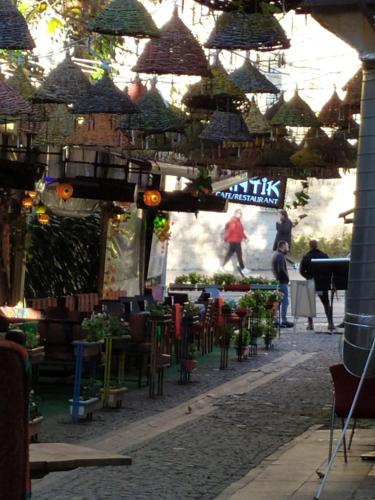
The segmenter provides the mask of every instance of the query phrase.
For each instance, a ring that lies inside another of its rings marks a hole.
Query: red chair
[[[338,364],[329,367],[334,387],[333,403],[331,421],[329,449],[329,461],[332,455],[333,439],[333,431],[336,416],[341,418],[343,428],[344,421],[348,416],[360,379],[350,374],[345,368],[343,364]],[[347,448],[345,437],[343,442],[345,463],[347,460],[347,450],[350,450],[351,444],[355,430],[357,419],[375,419],[375,378],[365,379],[362,386],[352,417],[354,420],[348,445]]]
[[[0,464],[0,498],[8,500],[18,500],[29,498],[30,487],[28,453],[29,444],[28,427],[28,399],[29,393],[28,380],[28,366],[27,351],[21,346],[10,341],[0,340],[0,439],[1,443]]]

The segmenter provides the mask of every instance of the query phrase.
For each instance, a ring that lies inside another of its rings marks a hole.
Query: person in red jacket
[[[238,260],[238,268],[241,274],[246,275],[250,274],[250,270],[246,268],[243,261],[241,244],[242,240],[248,240],[247,235],[245,234],[243,226],[241,221],[242,213],[242,209],[237,209],[234,214],[234,215],[226,225],[225,228],[224,239],[229,245],[228,250],[224,259],[223,268],[235,252]]]

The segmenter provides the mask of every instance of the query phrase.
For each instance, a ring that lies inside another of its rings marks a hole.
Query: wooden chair
[[[30,490],[28,450],[29,446],[28,427],[29,372],[28,368],[27,351],[21,346],[13,342],[1,340],[0,345],[0,437],[1,443],[0,466],[0,498],[8,500],[19,500],[27,498]]]
[[[355,394],[360,379],[350,374],[345,368],[343,364],[337,364],[329,367],[334,387],[329,446],[329,461],[331,457],[333,445],[333,433],[336,416],[341,418],[342,428],[349,413]],[[355,430],[357,419],[375,419],[375,378],[364,380],[352,417],[354,420],[348,445],[345,438],[343,443],[344,453],[344,459],[347,463],[347,451],[350,449]]]

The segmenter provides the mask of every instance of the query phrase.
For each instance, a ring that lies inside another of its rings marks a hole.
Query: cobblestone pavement
[[[302,327],[298,333],[285,330],[277,341],[274,350],[243,363],[230,362],[230,370],[221,372],[209,366],[197,373],[196,377],[201,383],[181,387],[172,382],[166,384],[166,396],[156,401],[149,400],[145,393],[136,391],[129,395],[126,408],[121,412],[104,413],[102,419],[87,426],[57,425],[54,420],[49,423],[48,437],[56,441],[69,437],[73,441],[83,441],[177,404],[228,380],[271,361],[292,349],[301,353],[316,352],[316,356],[269,383],[249,393],[232,395],[219,398],[214,412],[162,434],[125,452],[133,458],[133,464],[129,467],[114,467],[79,469],[68,473],[52,474],[34,483],[34,498],[39,500],[105,500],[149,499],[154,500],[213,499],[231,483],[240,478],[283,444],[289,441],[312,425],[328,423],[331,394],[328,366],[339,361],[338,348],[340,335],[320,335],[304,331]]]

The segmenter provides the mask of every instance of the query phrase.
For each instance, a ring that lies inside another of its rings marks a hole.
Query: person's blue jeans
[[[287,312],[289,303],[288,294],[288,284],[279,284],[278,288],[283,294],[283,298],[282,298],[280,306],[281,310],[281,323],[283,323],[287,322]]]

